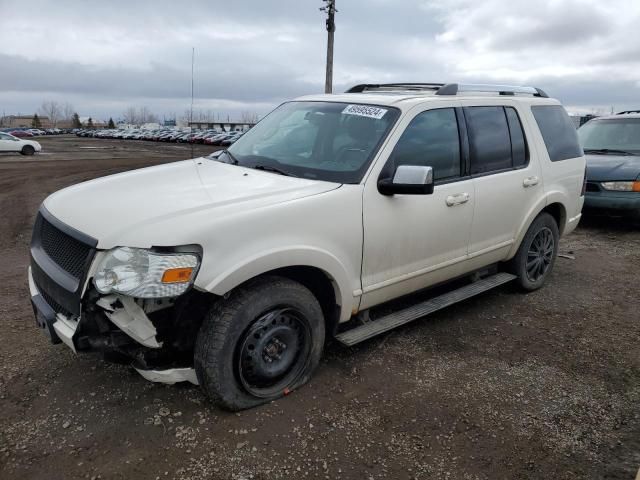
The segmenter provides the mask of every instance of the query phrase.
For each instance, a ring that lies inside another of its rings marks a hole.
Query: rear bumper
[[[576,228],[581,220],[582,214],[579,214],[576,216],[568,219],[563,232],[563,236],[572,233]]]

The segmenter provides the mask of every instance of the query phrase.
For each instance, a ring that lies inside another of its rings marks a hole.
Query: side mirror
[[[433,176],[433,171],[432,167],[426,166],[400,165],[396,170],[393,178],[383,178],[378,181],[378,189],[381,194],[386,195],[402,194],[415,195],[421,195],[432,194],[434,189]]]

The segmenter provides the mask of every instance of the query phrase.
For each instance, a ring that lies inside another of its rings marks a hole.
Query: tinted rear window
[[[505,112],[507,116],[511,138],[511,147],[512,151],[513,167],[518,167],[526,165],[528,160],[527,155],[527,147],[523,130],[520,120],[516,111],[510,107],[506,107]]]
[[[579,144],[576,130],[573,123],[562,106],[558,105],[540,105],[538,106],[532,106],[532,111],[544,140],[551,161],[558,161],[583,156],[583,151]]]
[[[467,124],[470,147],[471,163],[471,174],[478,174],[507,169],[512,167],[511,144],[509,129],[503,107],[483,106],[481,107],[465,107],[464,112]]]

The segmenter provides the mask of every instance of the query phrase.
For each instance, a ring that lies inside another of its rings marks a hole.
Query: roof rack
[[[640,110],[629,110],[627,111],[623,111],[616,113],[616,115],[633,114],[640,114]]]
[[[426,90],[433,91],[437,91],[445,85],[441,83],[388,83],[386,84],[362,84],[356,85],[347,90],[345,93],[361,93],[367,91],[421,91]]]
[[[493,85],[471,84],[462,84],[452,83],[448,84],[436,83],[391,83],[389,84],[361,84],[353,87],[346,91],[346,93],[360,93],[370,91],[431,91],[438,95],[456,95],[463,92],[483,92],[496,93],[500,95],[506,95],[527,94],[539,97],[548,98],[547,94],[539,88],[523,86]]]

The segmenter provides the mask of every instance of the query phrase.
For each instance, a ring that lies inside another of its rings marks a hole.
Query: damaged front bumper
[[[28,268],[28,280],[32,306],[37,323],[54,344],[63,343],[76,353],[92,351],[99,351],[105,354],[106,358],[122,363],[130,363],[145,379],[155,382],[170,384],[187,381],[197,386],[198,382],[195,372],[188,359],[189,346],[182,343],[184,347],[174,360],[172,354],[176,347],[175,342],[165,342],[158,340],[158,330],[147,314],[149,310],[156,312],[173,307],[173,301],[152,300],[147,302],[154,306],[144,308],[132,298],[121,295],[98,296],[86,310],[77,316],[64,314],[56,311],[39,290],[33,278],[31,267]],[[169,348],[163,348],[163,343],[173,343]]]

